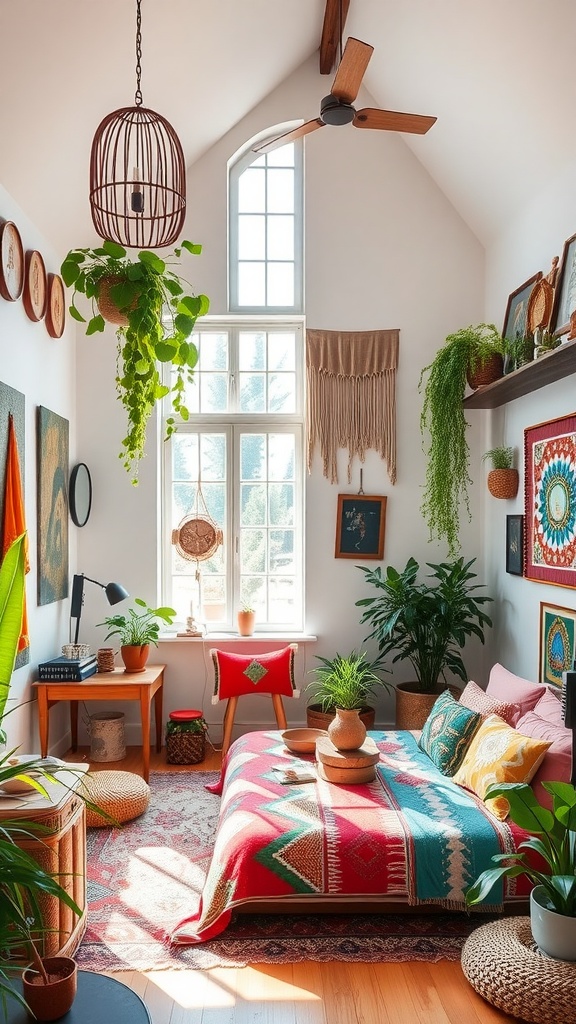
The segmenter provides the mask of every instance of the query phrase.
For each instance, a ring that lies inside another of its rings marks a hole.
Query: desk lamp
[[[82,574],[75,574],[73,580],[70,616],[76,620],[74,643],[78,643],[80,621],[84,596],[84,582],[89,581],[104,589],[109,604],[113,605],[131,596],[122,585],[112,582],[107,584],[103,584]]]

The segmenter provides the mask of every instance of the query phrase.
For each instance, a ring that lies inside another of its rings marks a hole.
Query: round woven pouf
[[[467,938],[462,951],[461,963],[464,974],[474,989],[490,1003],[510,1014],[536,1024],[576,1024],[576,962],[556,960],[541,954],[532,937],[529,917],[514,917],[491,922],[480,927]]]
[[[132,772],[108,770],[104,770],[86,774],[80,792],[85,798],[109,814],[119,823],[127,822],[143,813],[148,807],[150,796],[150,788],[143,778]],[[86,811],[86,823],[88,827],[110,827],[111,822],[87,806]]]

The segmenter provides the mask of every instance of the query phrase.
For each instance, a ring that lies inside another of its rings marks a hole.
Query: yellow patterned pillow
[[[536,772],[550,745],[547,741],[537,740],[524,736],[508,725],[498,715],[490,715],[485,719],[472,740],[461,765],[452,778],[455,783],[471,790],[483,800],[489,785],[502,782],[519,782],[528,783]],[[509,811],[509,803],[504,797],[498,797],[485,802],[487,808],[498,820],[505,820]]]

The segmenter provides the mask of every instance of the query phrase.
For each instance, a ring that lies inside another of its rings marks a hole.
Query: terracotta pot
[[[481,386],[485,386],[497,380],[503,376],[504,362],[503,357],[498,353],[494,353],[485,360],[477,362],[473,371],[469,366],[467,373],[467,380],[470,387],[474,390]]]
[[[437,698],[447,688],[457,699],[462,691],[456,686],[440,683],[432,693],[424,693],[420,691],[416,682],[396,684],[396,720],[395,729],[400,730],[414,730],[422,728]]]
[[[144,644],[140,645],[123,645],[120,649],[121,656],[125,666],[125,671],[133,673],[144,671],[149,655],[149,644]]]
[[[355,750],[361,747],[366,737],[366,728],[359,716],[359,710],[346,710],[337,708],[335,714],[327,729],[330,740],[338,750],[345,751]]]
[[[124,313],[120,313],[117,306],[110,293],[111,288],[124,279],[118,275],[109,275],[101,279],[98,285],[96,299],[98,308],[104,319],[110,323],[120,326],[127,326],[128,322],[128,318]],[[137,300],[134,300],[130,308],[134,308]]]
[[[327,730],[329,725],[335,717],[335,712],[331,712],[327,713],[323,712],[320,704],[309,704],[306,710],[307,716],[307,727],[312,728]],[[374,728],[375,718],[375,709],[368,707],[363,707],[359,714],[359,718],[367,730]]]
[[[489,472],[487,479],[488,488],[490,492],[494,497],[502,499],[510,499],[516,497],[519,485],[519,475],[517,470],[513,468],[507,469],[494,469]]]
[[[43,980],[34,968],[29,968],[24,971],[22,976],[23,996],[28,1006],[38,1021],[52,1021],[60,1018],[69,1011],[74,1001],[77,989],[77,966],[75,961],[68,957],[45,957],[42,962],[48,976],[49,984],[45,984]]]
[[[255,611],[242,610],[237,613],[238,631],[240,636],[252,636],[254,632],[255,620]]]

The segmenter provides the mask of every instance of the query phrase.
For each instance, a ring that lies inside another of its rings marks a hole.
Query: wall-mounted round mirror
[[[83,463],[79,463],[73,468],[70,479],[70,513],[73,523],[79,527],[83,527],[88,520],[91,511],[92,495],[92,487],[90,474],[87,466]]]

